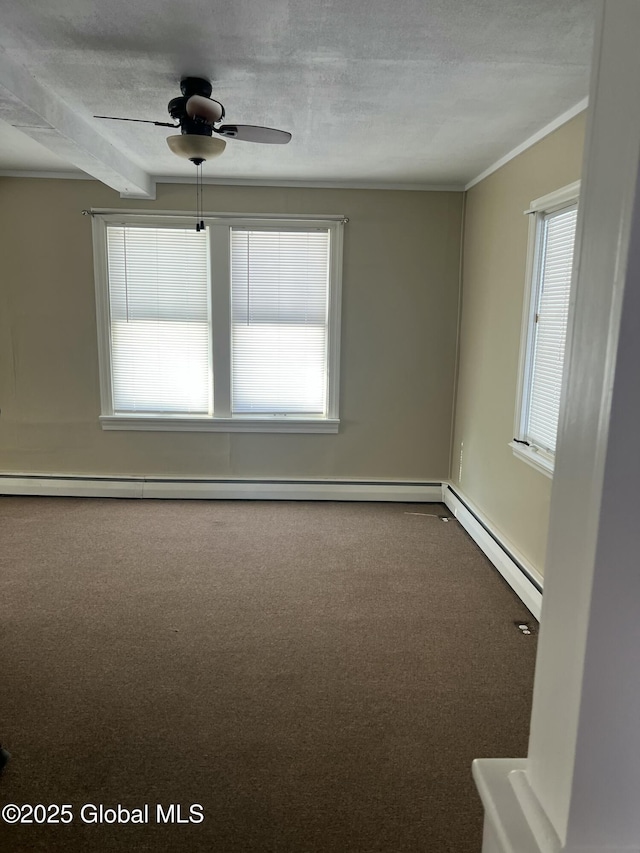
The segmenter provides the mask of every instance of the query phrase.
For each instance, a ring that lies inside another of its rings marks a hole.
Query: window
[[[515,454],[550,476],[553,472],[567,329],[568,324],[579,187],[578,183],[535,201],[526,213],[531,216],[527,270],[527,285],[523,320],[518,399],[514,439],[511,445]]]
[[[218,216],[205,219],[205,231],[196,232],[189,218],[173,214],[152,215],[93,211],[102,413],[100,419],[104,429],[197,430],[297,432],[336,432],[338,427],[338,383],[342,218],[317,219]]]

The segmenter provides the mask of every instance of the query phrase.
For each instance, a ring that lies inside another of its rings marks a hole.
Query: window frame
[[[556,454],[521,442],[526,441],[526,426],[531,394],[532,364],[535,339],[535,319],[541,285],[542,226],[545,216],[571,206],[579,202],[580,186],[581,182],[577,181],[532,201],[529,208],[523,212],[529,217],[528,242],[521,330],[515,415],[514,422],[514,438],[509,444],[515,456],[552,479]]]
[[[210,267],[210,297],[212,309],[212,336],[210,369],[213,373],[213,415],[198,415],[155,413],[115,413],[113,401],[110,304],[107,257],[107,225],[134,225],[146,226],[193,227],[194,213],[170,211],[126,211],[114,209],[94,209],[89,212],[92,218],[101,414],[98,419],[103,430],[252,432],[259,433],[337,433],[339,425],[340,341],[343,239],[343,226],[349,220],[341,215],[301,215],[208,213],[202,217],[209,231]],[[231,334],[230,229],[235,226],[244,228],[303,229],[314,228],[327,229],[330,235],[327,350],[327,413],[320,415],[280,414],[275,415],[231,414]]]

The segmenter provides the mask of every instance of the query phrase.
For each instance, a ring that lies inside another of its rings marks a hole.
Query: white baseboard
[[[489,559],[538,621],[541,612],[543,578],[512,545],[506,543],[492,528],[486,518],[462,495],[449,484],[443,482],[442,491],[442,500],[467,532]]]
[[[0,474],[0,494],[17,495],[134,498],[197,499],[325,500],[331,501],[442,502],[442,484],[401,481],[309,480],[183,479],[144,477],[118,477]]]

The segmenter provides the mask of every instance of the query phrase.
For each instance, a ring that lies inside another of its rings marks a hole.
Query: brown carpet
[[[3,849],[14,851],[215,851],[219,853],[479,853],[483,812],[469,773],[473,757],[526,755],[536,637],[520,635],[512,621],[532,617],[459,526],[422,513],[448,514],[444,506],[377,503],[164,501],[0,497],[1,550],[0,559],[0,739],[14,755],[0,778],[0,804],[73,804],[74,821],[69,825],[0,826]],[[148,824],[83,824],[79,812],[84,803],[150,809]],[[166,825],[156,823],[157,805],[181,804],[184,820],[192,803],[204,806],[204,822]]]

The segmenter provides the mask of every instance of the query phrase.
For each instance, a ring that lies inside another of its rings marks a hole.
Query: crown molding
[[[497,161],[464,186],[464,190],[467,191],[529,148],[585,110],[588,106],[588,98],[584,98],[573,107],[563,113]]]
[[[202,183],[206,185],[248,187],[277,187],[332,189],[410,191],[449,192],[464,192],[464,184],[394,183],[375,182],[305,181],[300,180],[296,181],[253,179],[214,178],[203,176]],[[0,170],[0,177],[26,178],[37,179],[98,180],[87,174],[80,172],[58,172],[31,170],[5,170]],[[187,176],[166,176],[152,176],[152,180],[156,184],[174,184],[195,185],[195,179]],[[129,194],[128,198],[135,197]]]
[[[226,186],[315,188],[326,189],[422,191],[463,192],[465,186],[461,183],[454,184],[408,183],[367,182],[347,181],[315,181],[293,180],[269,180],[257,178],[253,179],[215,178],[203,176],[203,184]],[[155,175],[155,183],[182,184],[195,184],[195,178]]]

